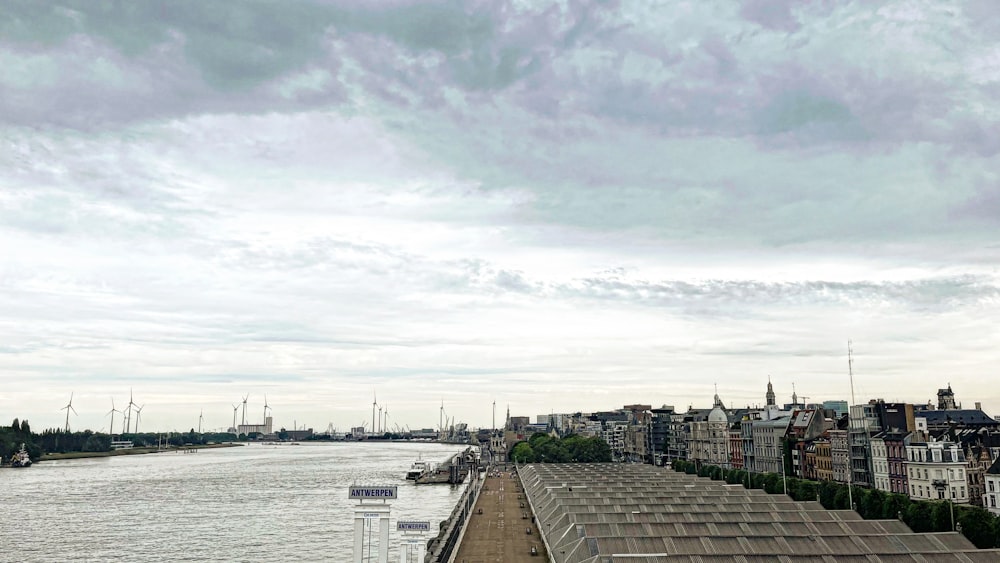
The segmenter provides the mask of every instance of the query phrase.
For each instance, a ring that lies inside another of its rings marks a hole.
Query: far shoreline
[[[177,447],[171,447],[167,449],[159,449],[155,447],[139,447],[99,452],[79,452],[51,453],[43,454],[37,462],[76,459],[95,458],[128,455],[137,455],[158,453],[177,452],[189,450],[210,449],[244,446],[244,443],[227,442],[225,443],[198,445],[189,445]]]

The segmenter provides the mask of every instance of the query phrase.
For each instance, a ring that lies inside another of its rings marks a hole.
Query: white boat
[[[22,442],[21,448],[18,452],[14,453],[11,459],[11,467],[16,468],[23,468],[30,467],[32,463],[23,443]]]
[[[414,461],[406,475],[406,480],[417,480],[422,475],[431,471],[432,471],[433,467],[431,463],[418,459]]]

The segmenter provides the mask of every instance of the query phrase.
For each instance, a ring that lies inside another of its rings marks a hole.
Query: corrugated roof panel
[[[825,511],[815,501],[796,502],[783,495],[772,495],[648,466],[624,464],[528,466],[521,471],[526,490],[537,510],[544,509],[546,539],[561,542],[553,556],[558,563],[611,563],[613,554],[634,554],[640,557],[621,559],[630,563],[710,563],[725,561],[822,561],[826,563],[896,561],[1000,561],[1000,551],[965,551],[971,544],[956,534],[916,535],[897,520],[864,521],[854,511]]]

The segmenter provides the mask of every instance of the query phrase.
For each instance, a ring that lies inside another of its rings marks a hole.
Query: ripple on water
[[[391,530],[394,538],[396,519],[430,520],[433,528],[450,514],[462,491],[460,486],[416,486],[403,478],[415,458],[440,461],[463,447],[428,443],[351,442],[272,446],[257,445],[200,451],[196,454],[171,453],[43,462],[25,470],[3,470],[0,474],[3,507],[0,511],[0,561],[8,561],[15,552],[21,561],[111,560],[146,561],[348,561],[352,547],[354,502],[347,499],[347,487],[352,484],[399,484],[399,499],[392,502]],[[390,542],[389,560],[398,560],[396,542]]]

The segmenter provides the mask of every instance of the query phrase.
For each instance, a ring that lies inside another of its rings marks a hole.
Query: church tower
[[[952,410],[961,407],[956,405],[955,398],[952,388],[949,382],[947,389],[939,389],[937,393],[938,401],[938,410]]]
[[[769,377],[767,388],[766,399],[766,406],[772,406],[776,405],[776,399],[772,384]]]

